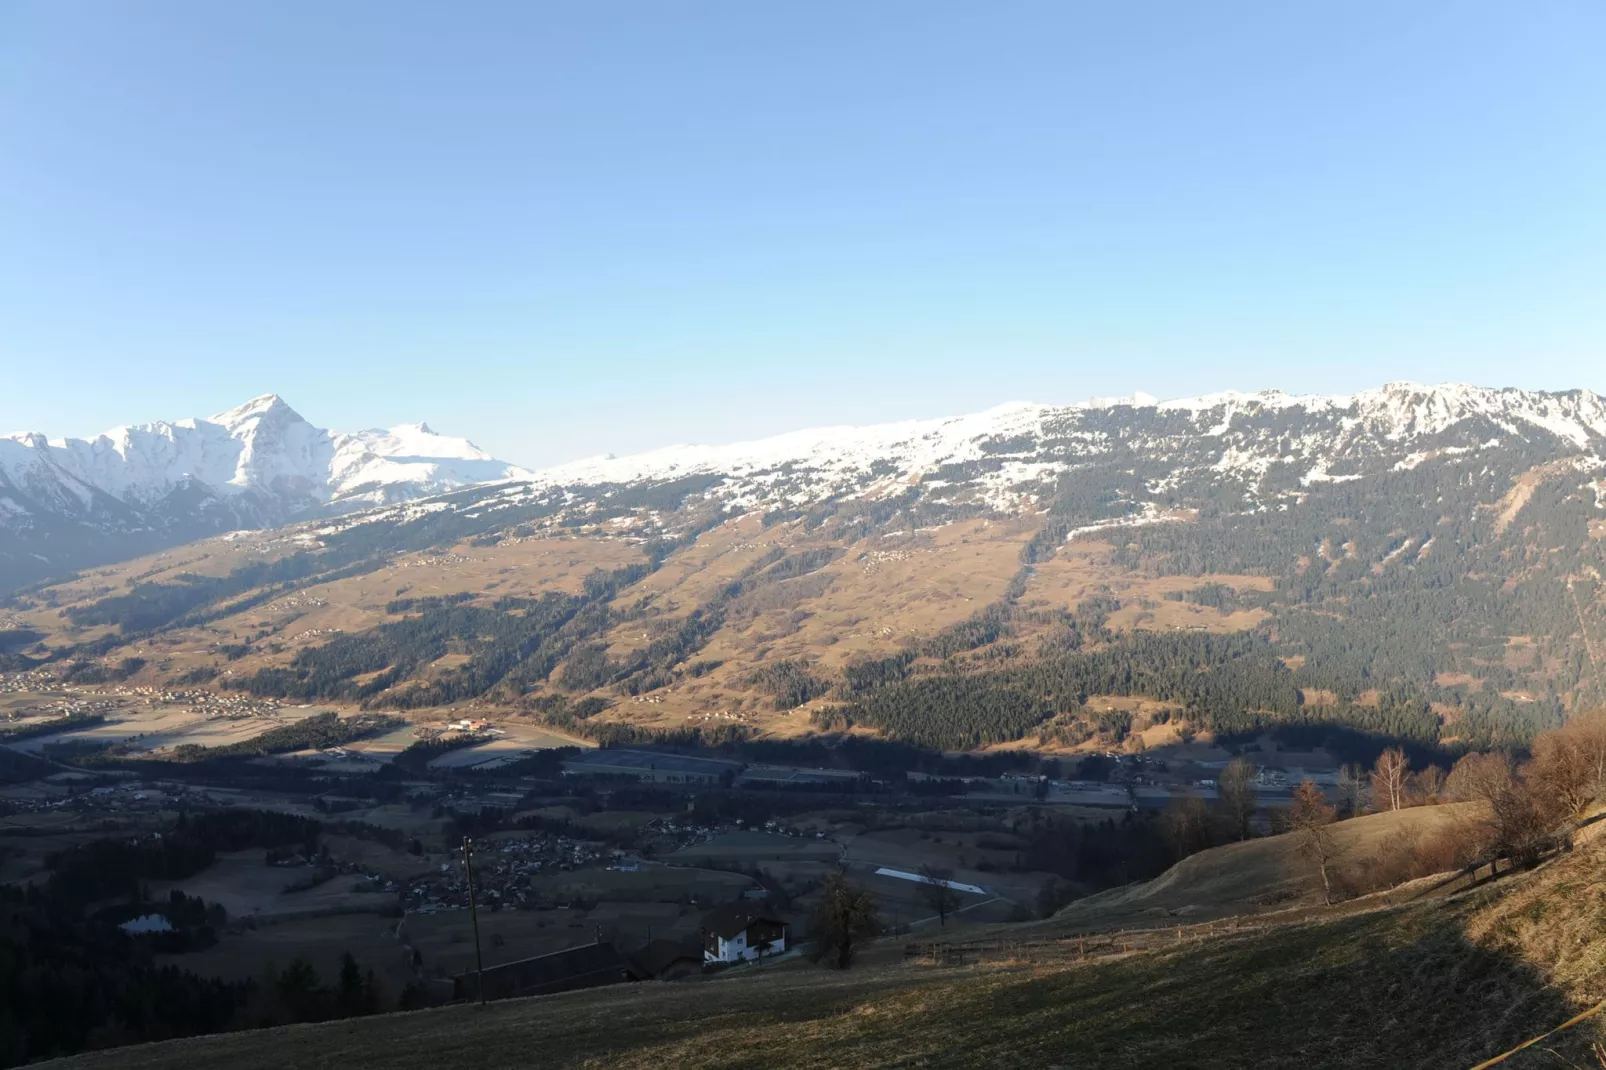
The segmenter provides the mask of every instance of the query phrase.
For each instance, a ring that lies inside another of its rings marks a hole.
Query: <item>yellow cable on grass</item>
[[[1559,1026],[1545,1033],[1531,1039],[1504,1053],[1474,1066],[1470,1070],[1484,1070],[1504,1061],[1511,1056],[1583,1021],[1606,1009],[1606,1001],[1581,1013]]]

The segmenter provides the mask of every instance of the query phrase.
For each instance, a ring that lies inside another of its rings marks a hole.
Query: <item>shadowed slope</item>
[[[224,1065],[243,1068],[494,1067],[999,1066],[1128,1067],[1465,1067],[1562,1023],[1601,990],[1606,894],[1593,879],[1606,857],[1590,846],[1530,874],[1457,898],[1187,942],[1173,949],[1084,964],[1046,947],[1033,963],[951,968],[901,964],[833,974],[804,965],[748,970],[702,984],[626,986],[561,996],[179,1041],[87,1056],[50,1065],[165,1070]],[[1545,1044],[1574,1059],[1592,1034],[1582,1028]]]

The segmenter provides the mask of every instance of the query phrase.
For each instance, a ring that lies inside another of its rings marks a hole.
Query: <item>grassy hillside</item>
[[[1112,889],[1072,903],[1057,914],[1052,924],[1071,930],[1092,930],[1165,924],[1167,918],[1195,921],[1321,904],[1322,898],[1317,875],[1289,836],[1272,836],[1236,843],[1188,857],[1154,880]],[[1455,804],[1372,814],[1331,825],[1336,870],[1352,867],[1374,856],[1470,820],[1476,810],[1475,804]]]
[[[153,1070],[200,1068],[503,1066],[606,1067],[887,1066],[974,1067],[1467,1067],[1564,1022],[1580,1009],[1606,997],[1606,848],[1587,844],[1537,869],[1454,897],[1318,917],[1229,933],[1188,927],[1153,950],[1079,962],[1077,941],[1051,939],[1073,928],[1071,914],[1020,931],[1035,936],[1007,961],[958,967],[899,961],[895,949],[884,949],[885,962],[840,974],[797,963],[750,969],[702,983],[624,986],[551,997],[186,1040],[85,1056],[48,1065]],[[1593,1066],[1588,1023],[1502,1066]],[[1213,852],[1218,863],[1242,851]]]

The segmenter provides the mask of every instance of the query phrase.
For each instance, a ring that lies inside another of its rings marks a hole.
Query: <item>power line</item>
[[[467,886],[468,902],[474,938],[476,957],[476,986],[479,1004],[485,1004],[485,994],[483,982],[483,960],[480,936],[477,919],[477,910],[472,865],[473,847],[471,838],[464,838],[462,848]]]

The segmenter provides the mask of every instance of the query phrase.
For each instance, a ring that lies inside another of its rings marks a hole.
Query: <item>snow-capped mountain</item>
[[[119,426],[91,439],[51,439],[34,432],[0,436],[0,553],[40,562],[39,571],[84,560],[83,548],[98,543],[139,550],[213,531],[278,524],[314,511],[345,511],[431,495],[476,483],[529,477],[530,472],[491,457],[466,439],[438,435],[423,423],[348,434],[314,427],[277,396],[269,394],[208,418]]]
[[[1462,466],[1491,487],[1531,468],[1564,460],[1599,500],[1606,499],[1606,400],[1586,390],[1555,392],[1396,383],[1344,397],[1229,392],[1163,402],[1146,395],[1056,406],[1014,402],[972,415],[862,427],[830,427],[721,446],[679,445],[625,457],[594,458],[532,472],[493,459],[467,441],[438,435],[422,424],[345,435],[314,428],[272,394],[211,418],[119,428],[88,442],[19,435],[0,438],[0,567],[14,585],[18,573],[46,575],[215,531],[275,525],[299,517],[346,513],[332,528],[405,519],[446,510],[479,517],[562,514],[583,523],[587,514],[672,513],[683,504],[731,512],[804,510],[830,502],[872,502],[913,494],[926,506],[1008,513],[1049,508],[1069,525],[1138,522],[1183,508],[1248,513],[1297,505],[1313,494],[1349,483],[1371,488],[1423,466]]]
[[[1007,457],[1049,467],[1110,452],[1117,441],[1170,454],[1215,451],[1218,470],[1254,470],[1276,460],[1338,462],[1385,454],[1456,431],[1477,428],[1520,438],[1548,435],[1588,452],[1606,443],[1606,401],[1589,391],[1551,393],[1453,384],[1433,387],[1396,383],[1350,396],[1297,396],[1273,390],[1250,394],[1233,391],[1163,402],[1144,394],[1062,407],[1016,402],[962,417],[871,426],[815,429],[725,446],[680,445],[622,458],[595,458],[538,471],[531,480],[538,485],[629,483],[715,472],[739,480],[804,466],[816,473],[826,493],[878,467],[885,472],[882,481],[894,485],[941,467]],[[1007,472],[1016,479],[1039,474],[1030,469]]]
[[[488,489],[475,501],[512,507],[564,487],[580,506],[601,502],[625,488],[678,481],[697,487],[692,497],[719,502],[725,510],[803,508],[830,500],[877,500],[919,487],[923,499],[975,504],[1007,512],[1040,503],[1067,479],[1082,483],[1085,494],[1108,501],[1110,516],[1195,504],[1207,492],[1216,503],[1248,511],[1298,499],[1318,486],[1411,469],[1429,459],[1456,464],[1493,453],[1526,465],[1575,456],[1581,471],[1600,469],[1606,450],[1606,400],[1586,390],[1554,393],[1453,384],[1438,386],[1395,383],[1352,395],[1328,396],[1227,392],[1165,402],[1143,394],[1061,407],[1017,402],[967,416],[862,427],[822,428],[722,446],[680,445],[624,457],[594,458],[537,471],[526,482]],[[431,506],[421,502],[379,515],[407,515]]]

